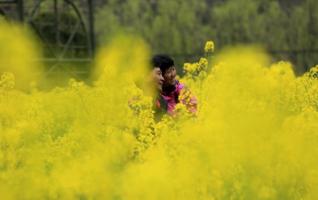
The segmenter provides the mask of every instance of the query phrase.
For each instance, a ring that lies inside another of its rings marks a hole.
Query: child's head
[[[163,75],[165,85],[174,85],[176,81],[175,79],[176,75],[176,70],[175,68],[173,59],[167,55],[161,54],[157,55],[156,55],[152,58],[152,62],[153,66],[159,67]]]

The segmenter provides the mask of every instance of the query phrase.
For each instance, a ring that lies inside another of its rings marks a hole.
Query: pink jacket
[[[174,115],[174,110],[176,105],[181,101],[187,108],[191,113],[195,114],[197,110],[197,102],[196,98],[192,95],[190,94],[189,100],[188,102],[186,98],[180,99],[180,94],[186,90],[188,90],[187,89],[184,84],[183,84],[178,81],[177,82],[173,91],[167,92],[163,91],[161,94],[161,95],[166,102],[167,104],[167,110],[168,114],[173,115]]]

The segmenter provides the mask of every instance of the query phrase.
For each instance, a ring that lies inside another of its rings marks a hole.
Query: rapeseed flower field
[[[187,112],[184,105],[177,105],[175,117],[165,116],[159,121],[155,120],[152,95],[144,91],[143,82],[147,77],[149,70],[147,66],[150,54],[147,45],[140,39],[129,37],[120,37],[99,51],[96,57],[91,86],[73,78],[66,87],[56,87],[50,90],[41,90],[39,83],[43,82],[43,73],[41,65],[33,59],[42,53],[29,31],[18,26],[0,23],[1,50],[0,55],[0,194],[2,200],[9,199],[189,199],[234,200],[250,199],[273,200],[294,199],[313,200],[318,198],[318,65],[302,76],[295,77],[292,64],[286,61],[271,64],[271,59],[260,47],[234,47],[219,51],[212,41],[208,41],[205,47],[206,54],[196,63],[185,63],[183,68],[185,73],[179,80],[187,85],[198,100],[198,113],[194,116]],[[129,103],[132,98],[136,99]]]

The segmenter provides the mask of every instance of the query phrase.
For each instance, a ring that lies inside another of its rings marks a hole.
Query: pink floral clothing
[[[186,99],[180,99],[180,94],[186,89],[185,85],[177,81],[176,85],[169,91],[163,91],[161,94],[161,95],[166,102],[167,104],[167,113],[171,115],[174,115],[174,111],[175,107],[180,101],[184,104],[185,104],[187,108],[190,112],[195,114],[197,110],[197,101],[195,97],[191,95],[190,98],[189,102],[186,101]]]

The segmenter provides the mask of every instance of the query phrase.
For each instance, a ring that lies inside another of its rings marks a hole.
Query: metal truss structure
[[[44,57],[39,59],[48,66],[47,74],[51,73],[63,65],[79,65],[81,66],[90,64],[94,55],[95,45],[94,20],[93,7],[93,0],[11,0],[0,0],[0,15],[9,20],[15,20],[23,23],[29,25],[43,43]],[[81,71],[78,70],[74,72],[74,69],[68,72],[76,74],[77,73],[87,73],[87,69],[83,71],[83,66]]]

